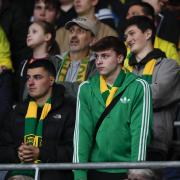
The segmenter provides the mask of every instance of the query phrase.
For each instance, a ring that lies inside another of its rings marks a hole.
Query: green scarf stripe
[[[152,84],[152,75],[142,75],[142,78],[148,82],[150,84]]]
[[[42,137],[43,125],[43,121],[46,117],[51,109],[51,99],[50,97],[44,105],[41,113],[40,120],[37,119],[37,112],[38,106],[35,101],[31,100],[29,103],[27,111],[25,118],[25,122],[24,137],[24,143],[26,143],[32,145],[36,147],[41,147],[42,145]],[[13,171],[9,174],[9,178],[10,177],[17,175],[24,175],[34,177],[35,173],[35,171],[33,170],[15,170],[17,171]],[[33,163],[39,163],[40,161],[41,160],[37,160]]]

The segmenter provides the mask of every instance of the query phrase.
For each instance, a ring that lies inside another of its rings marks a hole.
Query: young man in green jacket
[[[125,73],[122,67],[126,53],[126,48],[123,42],[121,42],[117,37],[108,36],[97,42],[91,49],[95,52],[96,60],[96,66],[99,73],[91,78],[91,79],[82,83],[79,89],[77,103],[77,114],[74,138],[74,155],[73,160],[75,163],[94,162],[119,162],[144,161],[146,157],[146,148],[150,137],[149,134],[152,122],[152,115],[151,92],[148,83],[132,73]],[[101,170],[90,171],[80,170],[74,170],[75,180],[94,180],[98,179],[109,180],[118,180],[126,178],[126,169],[103,169]],[[113,108],[106,116],[97,131],[96,136],[95,133],[96,125],[100,116],[113,100],[120,93],[122,94]]]

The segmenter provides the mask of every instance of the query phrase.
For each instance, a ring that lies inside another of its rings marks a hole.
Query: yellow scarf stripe
[[[87,67],[88,63],[88,57],[85,57],[85,59],[83,59],[78,70],[78,72],[77,76],[76,81],[81,82],[83,82],[85,80],[86,76]],[[64,81],[69,67],[71,62],[69,55],[65,56],[65,58],[63,62],[62,67],[60,71],[58,76],[58,80],[59,82],[63,82]]]
[[[118,87],[112,87],[111,90],[108,89],[107,84],[103,76],[100,76],[100,90],[101,94],[108,90],[109,91],[109,95],[106,101],[106,107],[110,104],[113,99],[113,98],[115,94],[118,89]]]
[[[100,75],[100,90],[101,94],[108,90],[108,89],[105,79],[104,80],[103,76]]]
[[[111,90],[109,90],[110,93],[106,101],[106,107],[110,104],[113,99],[114,96],[118,88],[119,87],[112,87]]]
[[[36,118],[37,112],[37,106],[36,102],[32,101],[30,101],[29,104],[27,112],[25,118]]]
[[[48,114],[51,109],[51,104],[47,103],[46,103],[43,108],[41,115],[40,120],[44,120],[45,118]]]
[[[145,66],[145,67],[143,71],[143,75],[152,75],[156,62],[156,60],[154,59],[150,60]]]

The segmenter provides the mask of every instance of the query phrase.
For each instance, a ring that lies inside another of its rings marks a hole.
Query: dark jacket
[[[64,87],[60,85],[55,85],[53,90],[52,103],[52,108],[47,117],[45,118],[43,126],[43,136],[42,134],[43,139],[42,146],[40,149],[40,159],[42,163],[53,163],[72,162],[73,140],[73,136],[75,117],[75,104],[69,99],[64,99]],[[10,116],[10,119],[7,119],[3,132],[1,132],[0,147],[0,163],[20,163],[17,152],[18,147],[20,146],[23,141],[24,133],[24,127],[25,117],[27,110],[28,103],[28,99],[27,101],[16,106]],[[71,171],[42,171],[40,175],[41,180],[47,180],[51,179],[56,180],[69,180],[72,176]]]

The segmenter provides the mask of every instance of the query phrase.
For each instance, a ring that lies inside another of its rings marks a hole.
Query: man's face
[[[39,67],[37,68],[28,69],[27,74],[27,85],[28,93],[31,97],[35,99],[35,100],[42,99],[44,98],[46,101],[47,97],[50,97],[51,89],[52,91],[52,86],[54,82],[54,78],[42,67]]]
[[[69,47],[71,52],[78,52],[86,49],[90,49],[89,48],[90,43],[92,43],[94,37],[92,35],[90,31],[84,29],[77,25],[72,25],[69,29]]]
[[[96,67],[100,75],[102,75],[106,77],[107,78],[111,76],[117,75],[117,71],[119,74],[120,63],[121,59],[120,61],[120,56],[118,56],[118,55],[113,49],[109,49],[109,50],[100,51],[95,53],[96,61]]]
[[[143,8],[142,7],[137,5],[132,5],[134,6],[131,6],[128,10],[126,17],[126,19],[128,19],[134,16],[143,16],[144,15]]]
[[[165,4],[163,3],[167,0],[143,0],[143,2],[145,2],[151,5],[154,9],[156,14],[160,13],[163,5]]]
[[[38,1],[35,5],[33,13],[34,19],[35,20],[42,20],[46,21],[50,23],[54,23],[56,20],[58,16],[58,13],[54,7],[52,7],[49,3],[49,5],[44,3],[43,1]]]
[[[136,54],[140,53],[144,48],[146,48],[147,41],[149,38],[148,31],[142,32],[136,25],[132,25],[128,27],[125,31],[125,40],[127,45],[130,49],[130,51]]]
[[[78,15],[82,15],[86,14],[92,10],[97,3],[97,0],[74,0],[74,6],[76,11]]]

